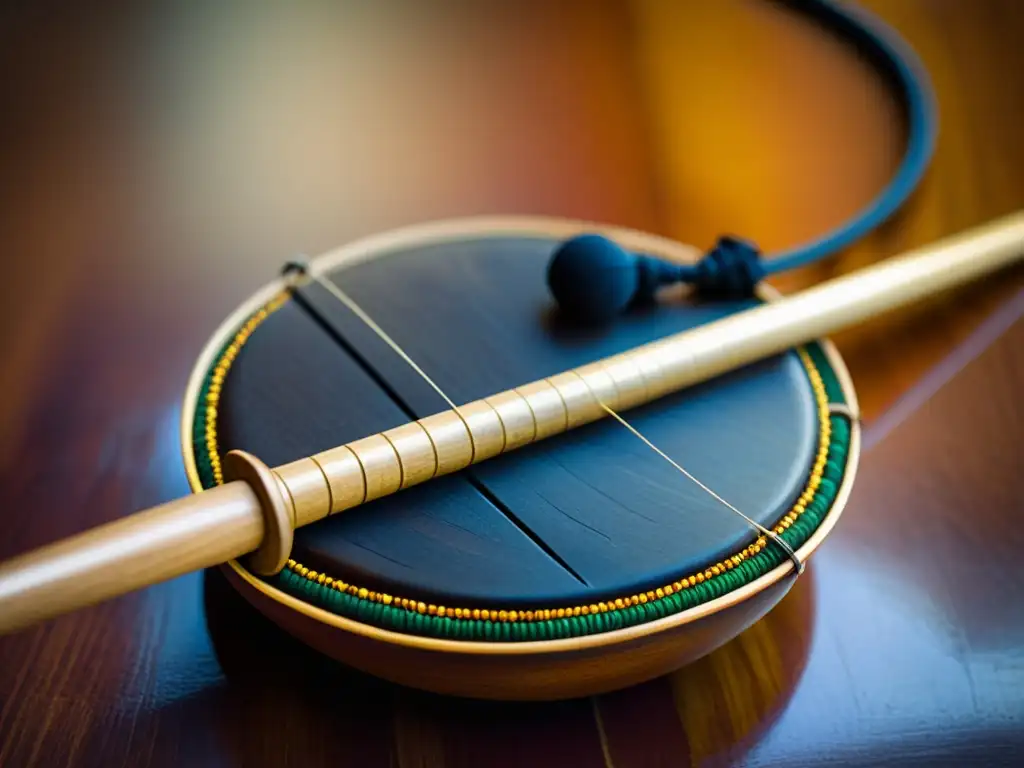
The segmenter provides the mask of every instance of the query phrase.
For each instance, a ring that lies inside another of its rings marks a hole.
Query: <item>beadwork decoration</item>
[[[761,534],[743,549],[699,572],[690,573],[652,590],[579,605],[517,609],[476,606],[458,607],[432,604],[412,597],[389,595],[309,568],[291,559],[281,574],[265,579],[266,583],[290,595],[337,614],[384,629],[432,637],[482,641],[517,642],[582,636],[628,627],[684,611],[721,596],[765,574],[786,561],[789,555]],[[824,518],[834,502],[843,477],[850,438],[850,425],[847,415],[830,413],[830,404],[845,404],[842,389],[819,345],[813,344],[795,350],[806,372],[815,403],[819,425],[818,449],[805,488],[787,513],[771,529],[795,551],[804,544]],[[217,425],[217,409],[221,388],[241,348],[263,320],[289,300],[288,292],[280,293],[247,320],[219,354],[203,386],[195,421],[195,448],[197,465],[204,488],[223,483]]]

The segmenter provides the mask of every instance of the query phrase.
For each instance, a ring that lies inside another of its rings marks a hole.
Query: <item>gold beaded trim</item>
[[[286,291],[278,294],[248,320],[237,333],[221,354],[215,366],[206,396],[205,423],[205,441],[213,476],[217,485],[223,484],[223,472],[217,445],[217,421],[218,409],[223,383],[241,348],[258,325],[290,299],[290,293]]]
[[[358,598],[397,607],[420,614],[455,619],[501,622],[520,622],[543,621],[621,610],[668,596],[709,580],[735,568],[764,549],[768,543],[763,535],[740,552],[706,569],[650,591],[612,600],[554,609],[512,610],[448,607],[378,592],[312,570],[292,559],[288,559],[286,567],[301,577]],[[260,323],[290,298],[286,292],[277,296],[249,319],[222,354],[215,367],[207,397],[205,428],[206,445],[216,484],[222,484],[223,477],[217,446],[217,408],[223,382],[241,347]],[[820,485],[826,463],[831,435],[829,403],[823,380],[806,349],[798,348],[797,353],[808,375],[817,407],[820,425],[818,450],[807,485],[795,504],[773,529],[776,534],[782,534],[804,513]]]

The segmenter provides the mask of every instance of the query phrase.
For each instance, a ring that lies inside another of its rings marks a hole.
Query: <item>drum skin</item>
[[[794,565],[787,560],[683,610],[652,612],[626,625],[579,618],[580,606],[615,610],[616,599],[658,594],[741,553],[761,536],[752,526],[670,466],[620,425],[608,418],[297,529],[288,578],[259,578],[235,561],[226,566],[232,584],[263,613],[312,647],[349,665],[402,684],[465,697],[547,700],[607,691],[657,676],[701,657],[744,630],[771,609],[794,582]],[[472,219],[401,230],[349,246],[317,259],[314,266],[360,305],[456,403],[474,400],[584,364],[743,309],[753,302],[703,303],[676,292],[605,327],[579,327],[558,314],[544,284],[547,259],[564,236],[599,230],[632,249],[679,260],[695,258],[694,249],[644,234],[585,223],[543,219]],[[216,454],[242,448],[273,467],[443,410],[446,402],[365,324],[317,282],[307,283],[282,299],[283,282],[275,282],[256,295],[221,326],[199,358],[186,397],[182,434],[189,479],[196,490],[210,484],[196,434],[216,435]],[[624,413],[640,431],[708,486],[767,529],[777,526],[803,497],[822,437],[821,393],[810,387],[808,357],[794,350]],[[803,561],[837,522],[856,471],[860,427],[852,417],[844,467],[828,509],[797,550]],[[203,384],[243,322],[252,326],[229,363],[212,425],[201,431]],[[841,361],[830,344],[821,341],[815,361],[834,379],[843,413],[856,416],[856,399]],[[388,595],[389,604],[363,616],[317,596],[325,582],[345,585],[353,597]],[[494,621],[495,630],[458,633],[453,605],[466,613],[492,610],[521,618],[516,632]],[[547,611],[575,610],[575,628],[558,635],[526,626]],[[392,620],[402,599],[430,609],[430,626]],[[315,592],[295,586],[308,577]],[[758,301],[773,298],[764,287]]]

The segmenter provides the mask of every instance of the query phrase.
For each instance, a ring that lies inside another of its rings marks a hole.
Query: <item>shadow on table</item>
[[[729,765],[758,743],[783,710],[804,668],[813,625],[814,585],[812,566],[768,616],[708,656],[675,673],[631,688],[587,699],[533,703],[477,701],[437,695],[405,688],[353,670],[308,648],[262,616],[233,590],[219,570],[205,574],[204,598],[208,627],[216,656],[228,681],[232,725],[227,733],[240,755],[252,755],[252,738],[288,743],[288,754],[322,757],[344,754],[343,764],[363,765],[420,764],[512,766],[703,765]]]

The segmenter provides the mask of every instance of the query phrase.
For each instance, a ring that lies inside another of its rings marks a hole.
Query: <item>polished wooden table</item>
[[[771,251],[812,237],[854,213],[884,183],[902,147],[900,110],[869,68],[837,41],[767,0],[517,3],[405,2],[359,5],[122,3],[5,7],[0,25],[0,245],[6,274],[0,312],[0,504],[3,558],[187,492],[176,434],[182,390],[195,354],[219,320],[295,252],[317,253],[366,233],[425,220],[486,213],[537,214],[612,221],[708,246],[720,232],[742,233]],[[655,766],[1020,765],[1024,759],[1024,494],[1020,486],[1024,461],[1024,275],[1019,269],[836,338],[857,382],[866,418],[866,451],[858,484],[842,522],[786,599],[765,619],[712,655],[664,679],[590,700],[532,705],[464,702],[401,689],[341,669],[299,646],[249,609],[216,573],[194,574],[0,640],[0,766]],[[837,259],[778,281],[788,291],[1024,206],[1024,6],[1012,0],[874,0],[869,4],[916,46],[935,80],[942,113],[941,145],[927,181],[899,218]]]

